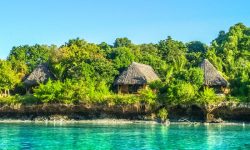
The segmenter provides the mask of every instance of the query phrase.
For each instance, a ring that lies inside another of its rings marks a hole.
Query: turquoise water
[[[101,149],[108,150],[127,150],[152,149],[156,150],[173,149],[213,149],[217,150],[236,149],[250,149],[250,126],[234,125],[235,126],[211,125],[172,125],[168,126],[156,125],[134,124],[116,125],[90,124],[79,124],[53,125],[26,123],[0,123],[0,149],[26,149],[24,150],[35,149],[41,150],[50,149],[56,150],[67,149],[76,149],[97,150]]]

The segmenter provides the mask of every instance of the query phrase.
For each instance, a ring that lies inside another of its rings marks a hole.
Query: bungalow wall
[[[228,87],[218,86],[207,86],[205,87],[213,88],[215,92],[215,93],[220,94],[220,93],[227,94],[230,92],[229,88]]]
[[[141,85],[135,84],[137,85],[117,85],[117,89],[118,93],[129,94],[133,94],[137,93],[140,89],[142,89],[146,88],[146,84]]]

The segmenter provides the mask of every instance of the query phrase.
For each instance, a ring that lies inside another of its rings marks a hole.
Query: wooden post
[[[120,94],[121,93],[120,86],[121,85],[117,85],[117,93]]]
[[[123,92],[127,94],[129,94],[129,86],[128,85],[124,85],[123,88],[124,91]]]

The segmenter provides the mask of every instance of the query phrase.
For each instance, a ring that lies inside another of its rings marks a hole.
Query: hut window
[[[136,85],[138,84],[134,85],[129,85],[128,89],[129,91],[129,93],[137,93],[139,89],[140,89],[144,86],[140,85]]]

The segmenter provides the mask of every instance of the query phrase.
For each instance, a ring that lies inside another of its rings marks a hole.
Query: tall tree
[[[16,70],[20,70],[24,71],[25,65],[27,65],[27,73],[29,73],[39,64],[43,63],[48,62],[50,56],[52,51],[57,48],[53,44],[52,46],[42,45],[35,44],[37,45],[31,46],[27,45],[15,47],[13,47],[8,57],[8,59],[13,65],[13,66]],[[18,64],[23,64],[21,65],[16,65]]]
[[[220,60],[221,60],[222,64],[222,71],[229,77],[231,85],[230,85],[232,89],[232,95],[236,96],[240,96],[247,97],[250,99],[248,93],[249,89],[250,69],[250,29],[241,23],[238,23],[231,27],[230,28],[228,32],[220,32],[220,33],[217,38],[213,41],[210,49],[211,49],[213,53],[212,53],[208,51],[207,55],[211,57],[212,55],[214,61],[215,59]]]
[[[179,70],[183,69],[187,62],[186,56],[187,48],[185,44],[179,41],[177,41],[173,40],[170,36],[165,40],[161,40],[158,44],[158,46],[159,52],[162,57],[162,59],[166,61],[166,63],[171,65],[172,67],[173,65],[174,70]]]
[[[78,79],[85,80],[89,79],[96,80],[104,80],[109,83],[111,84],[116,74],[118,74],[117,70],[114,67],[114,66],[110,60],[106,59],[106,52],[101,51],[100,47],[98,45],[91,43],[87,43],[86,41],[76,38],[78,39],[73,39],[55,51],[51,59],[54,67],[54,71],[59,79],[63,80],[68,79]]]
[[[135,59],[135,57],[131,49],[129,48],[123,47],[120,47],[112,49],[111,53],[109,53],[108,58],[112,60],[117,69],[121,70],[130,65]]]
[[[9,90],[14,88],[17,83],[21,81],[20,80],[18,75],[13,69],[12,71],[12,66],[10,62],[4,60],[0,60],[0,92],[4,91],[4,94],[1,94],[5,96],[11,95],[10,94]]]
[[[124,38],[117,38],[114,43],[114,46],[115,48],[120,47],[131,47],[132,45],[131,39],[130,41],[127,37],[122,37]]]
[[[189,66],[193,67],[197,67],[202,61],[205,57],[205,53],[207,52],[208,48],[209,47],[205,44],[199,41],[193,41],[186,44],[188,50],[187,57],[188,62]]]

